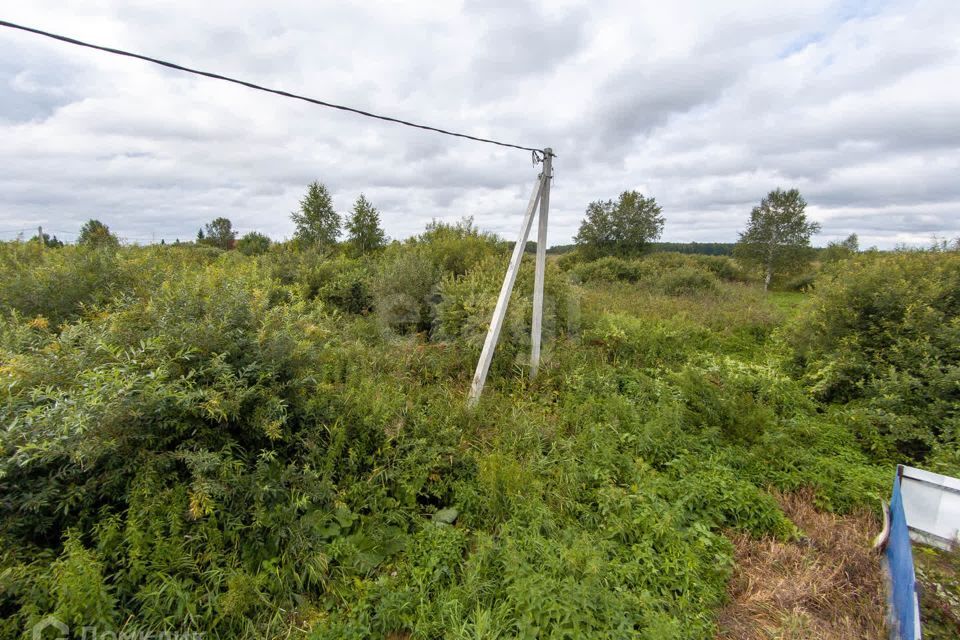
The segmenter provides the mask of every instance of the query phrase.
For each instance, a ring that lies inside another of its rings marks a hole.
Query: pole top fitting
[[[535,166],[541,163],[548,157],[557,157],[550,146],[541,150],[536,150],[532,151],[532,164]]]

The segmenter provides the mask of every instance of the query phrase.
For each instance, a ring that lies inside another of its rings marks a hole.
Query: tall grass
[[[843,511],[875,500],[887,483],[841,415],[824,409],[780,366],[785,347],[771,337],[789,313],[749,285],[701,266],[660,261],[656,280],[571,282],[557,266],[548,270],[548,343],[540,376],[531,383],[524,368],[531,274],[524,270],[485,397],[474,411],[464,405],[478,347],[505,265],[506,247],[468,226],[441,228],[363,259],[317,254],[281,245],[258,257],[183,248],[122,249],[97,255],[73,249],[34,255],[22,245],[1,245],[0,417],[0,637],[17,637],[47,615],[123,633],[201,631],[216,637],[590,637],[711,638],[731,573],[734,550],[724,531],[789,540],[801,534],[767,490],[807,488],[823,508]],[[412,299],[409,318],[388,311],[392,295]],[[64,273],[74,275],[77,287],[58,299],[55,286]],[[694,286],[666,287],[676,271]]]

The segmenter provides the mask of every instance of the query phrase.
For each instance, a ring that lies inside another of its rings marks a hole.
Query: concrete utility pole
[[[543,163],[543,174],[538,227],[538,232],[532,317],[530,375],[531,379],[535,378],[538,372],[540,361],[542,329],[543,306],[547,233],[550,190],[552,175],[552,149],[546,147]]]
[[[531,376],[535,376],[539,365],[541,341],[543,295],[543,283],[545,271],[545,256],[550,183],[552,176],[552,161],[553,153],[550,148],[544,148],[543,171],[538,178],[523,219],[520,232],[509,263],[474,376],[468,400],[468,406],[475,406],[481,395],[503,325],[508,305],[538,205],[540,209],[533,314],[531,364]]]

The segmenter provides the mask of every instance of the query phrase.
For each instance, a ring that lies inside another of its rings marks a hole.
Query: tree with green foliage
[[[231,221],[224,217],[219,217],[205,225],[206,233],[206,243],[224,250],[229,250],[233,248],[236,240],[236,232],[233,230]]]
[[[810,262],[813,252],[810,243],[810,237],[821,229],[819,224],[808,220],[805,213],[806,203],[796,188],[786,191],[779,188],[769,193],[752,211],[746,230],[740,233],[740,238],[734,250],[735,257],[745,264],[762,270],[764,274],[764,290],[768,290],[774,275],[795,272]]]
[[[43,233],[42,241],[44,246],[48,248],[59,248],[64,246],[64,243],[58,239],[55,235],[51,237],[48,233]],[[40,240],[40,237],[35,235],[31,238],[30,242],[36,242]]]
[[[341,222],[340,217],[334,209],[332,199],[326,186],[314,180],[308,187],[307,193],[300,203],[300,211],[291,213],[291,217],[296,226],[295,238],[306,244],[322,248],[328,248],[335,245],[341,232],[340,228]]]
[[[586,215],[574,239],[579,249],[588,257],[596,257],[608,255],[631,255],[640,253],[653,241],[659,238],[664,224],[661,208],[652,197],[648,198],[636,191],[623,191],[616,201],[611,200],[591,202],[587,207]]]
[[[81,228],[77,243],[84,246],[99,247],[115,247],[119,246],[119,241],[115,234],[111,233],[108,226],[100,221],[95,219],[89,219]]]
[[[849,258],[855,255],[859,252],[859,244],[857,234],[851,234],[842,241],[832,241],[828,243],[827,247],[822,250],[819,257],[825,262],[833,262]]]
[[[348,233],[348,242],[356,253],[363,254],[382,248],[386,242],[386,236],[380,225],[380,218],[378,210],[361,194],[355,202],[352,212],[346,221],[345,226]]]
[[[238,240],[236,244],[236,249],[245,255],[260,255],[266,253],[269,249],[271,245],[271,241],[269,237],[261,233],[255,231],[251,231]]]

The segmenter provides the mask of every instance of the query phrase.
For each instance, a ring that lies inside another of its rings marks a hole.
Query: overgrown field
[[[887,496],[894,461],[909,461],[956,474],[960,369],[960,256],[943,252],[860,256],[822,274],[801,301],[764,293],[730,258],[655,253],[644,259],[580,263],[566,256],[549,264],[546,360],[535,383],[526,377],[532,267],[522,273],[484,397],[475,411],[465,408],[466,395],[509,248],[467,226],[434,225],[420,237],[367,256],[327,255],[285,244],[257,257],[196,247],[42,250],[37,242],[0,245],[0,638],[19,638],[44,617],[126,633],[200,631],[211,637],[411,638],[711,638],[732,572],[735,536],[802,537],[769,491],[805,491],[821,509],[843,513]]]

